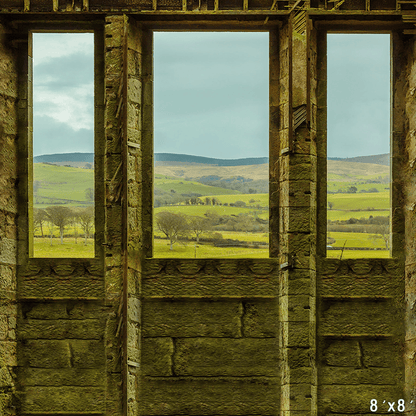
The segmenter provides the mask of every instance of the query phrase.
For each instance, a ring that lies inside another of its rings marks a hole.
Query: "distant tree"
[[[85,196],[87,201],[93,201],[94,199],[94,190],[91,188],[87,188],[85,191]]]
[[[196,241],[198,245],[199,241],[200,235],[207,231],[210,227],[210,220],[207,218],[195,216],[191,216],[193,217],[189,217],[189,228],[195,235],[197,240]]]
[[[61,243],[63,245],[63,236],[64,230],[71,220],[72,213],[70,208],[63,206],[51,206],[46,208],[45,212],[46,211],[49,221],[59,228]]]
[[[94,208],[95,207],[91,206],[81,210],[78,214],[78,220],[80,225],[84,232],[84,244],[87,245],[87,240],[89,237],[93,226],[94,220]]]
[[[348,188],[348,193],[355,193],[357,192],[357,188],[354,186],[352,186]]]
[[[38,191],[41,186],[41,182],[37,180],[33,182],[33,192],[36,197]]]
[[[207,197],[205,199],[205,205],[211,205],[211,198]]]
[[[374,188],[371,188],[367,191],[373,193],[379,192],[377,188],[373,187]]]
[[[39,227],[41,232],[41,236],[44,237],[43,228],[43,227],[46,223],[48,219],[47,213],[43,209],[39,209],[35,208],[33,214],[33,221],[35,229]]]
[[[236,201],[234,204],[235,207],[246,207],[246,203],[243,201]]]
[[[372,237],[373,240],[377,240],[376,239],[381,237],[385,245],[386,250],[389,250],[390,244],[390,232],[389,225],[383,224],[385,225],[379,224],[374,230],[373,228],[374,234]]]
[[[329,210],[333,210],[332,209],[334,205],[334,203],[329,201],[328,202],[328,206]]]
[[[71,213],[70,217],[69,224],[70,225],[73,227],[75,240],[75,244],[77,244],[78,234],[79,219],[78,217],[79,213],[79,209],[77,208],[69,208],[71,209]]]
[[[86,163],[84,167],[86,169],[92,169],[93,167],[91,163]]]
[[[179,237],[185,235],[188,230],[188,224],[185,216],[181,214],[176,214],[171,212],[165,211],[156,214],[156,224],[158,228],[170,241],[170,250],[173,250],[173,244],[176,243]]]

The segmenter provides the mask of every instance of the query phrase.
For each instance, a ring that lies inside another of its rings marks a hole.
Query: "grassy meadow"
[[[268,165],[219,167],[212,165],[170,162],[164,165],[157,162],[155,169],[154,248],[154,257],[209,258],[268,257],[269,194],[264,191],[268,175]],[[328,206],[327,215],[328,223],[327,256],[338,258],[388,257],[386,234],[390,213],[389,167],[370,163],[359,163],[335,161],[328,161]],[[49,206],[64,206],[80,210],[93,204],[90,190],[94,188],[94,169],[34,163],[34,208],[45,208]],[[84,244],[83,231],[79,226],[75,229],[73,224],[67,224],[64,233],[64,244],[60,244],[59,230],[55,225],[52,230],[53,236],[51,246],[50,224],[45,223],[42,238],[40,227],[35,228],[34,249],[35,257],[94,257],[94,246],[92,237]],[[187,229],[170,238],[163,232],[158,219],[162,213],[169,213],[184,218],[188,225]],[[204,228],[198,234],[188,226],[195,220],[199,220]],[[78,233],[79,237],[76,244],[74,236]]]

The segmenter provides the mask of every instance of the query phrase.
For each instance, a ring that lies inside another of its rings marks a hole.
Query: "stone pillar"
[[[11,43],[7,39],[7,27],[0,22],[0,186],[1,190],[0,201],[0,415],[16,415],[14,407],[15,379],[14,374],[17,363],[16,354],[16,318],[17,314],[16,291],[17,203],[17,190],[16,186],[17,180],[17,123],[18,77],[17,50],[12,48]],[[19,104],[23,106],[27,105],[27,95]]]
[[[316,183],[317,171],[315,138],[316,134],[315,118],[316,106],[314,71],[316,59],[316,36],[305,11],[293,11],[281,31],[280,45],[281,55],[281,96],[280,192],[280,294],[282,375],[281,414],[287,416],[295,414],[316,415],[316,365],[315,361],[316,339],[315,307],[316,301],[316,243]]]
[[[405,306],[406,310],[404,322],[405,326],[405,351],[404,355],[405,375],[405,394],[406,410],[410,411],[412,415],[416,414],[415,410],[416,394],[416,303],[416,183],[416,67],[416,41],[415,36],[404,37],[398,33],[393,33],[393,77],[392,81],[393,93],[393,141],[395,146],[394,153],[396,157],[392,159],[392,185],[399,189],[403,189],[403,198],[398,201],[393,201],[393,210],[395,205],[404,213],[404,220],[393,225],[393,247],[402,241],[397,241],[401,236],[400,232],[395,235],[394,231],[405,231],[405,250],[397,250],[396,256],[405,255]],[[400,244],[400,249],[404,244]]]
[[[114,308],[114,328],[111,324],[107,336],[107,345],[111,359],[108,363],[107,376],[109,385],[107,400],[112,405],[108,407],[108,415],[138,415],[138,408],[141,351],[140,347],[141,331],[140,321],[141,317],[140,285],[142,261],[145,251],[143,247],[143,235],[146,228],[143,224],[147,213],[144,213],[142,199],[147,196],[143,190],[143,176],[152,174],[152,166],[143,166],[143,152],[149,152],[153,161],[152,135],[154,127],[143,117],[143,109],[148,95],[152,103],[152,34],[148,31],[143,31],[133,18],[125,16],[108,16],[106,20],[105,38],[106,42],[105,76],[106,96],[106,169],[107,190],[106,277],[106,293],[108,301]],[[151,193],[151,180],[147,179],[146,183]],[[144,146],[144,141],[151,146]]]
[[[123,400],[126,390],[126,350],[125,333],[126,329],[125,314],[124,271],[123,264],[125,246],[123,228],[125,221],[123,214],[122,194],[123,188],[123,143],[125,139],[123,109],[125,92],[123,88],[124,75],[123,58],[124,54],[125,16],[121,15],[113,16],[109,15],[105,20],[104,44],[105,52],[104,58],[105,112],[104,118],[105,138],[104,176],[106,185],[104,242],[105,250],[105,303],[112,310],[107,321],[105,336],[107,389],[106,390],[106,416],[123,416],[126,405]]]

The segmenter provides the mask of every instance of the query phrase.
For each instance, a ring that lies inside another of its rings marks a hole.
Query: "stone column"
[[[0,186],[1,190],[0,201],[0,415],[15,415],[14,402],[15,385],[14,375],[17,364],[16,353],[16,336],[15,332],[17,311],[16,292],[17,204],[17,143],[18,85],[17,49],[13,48],[6,35],[8,31],[5,25],[0,20]],[[18,104],[22,106],[28,106],[26,90],[26,94]],[[23,45],[27,48],[27,42]]]
[[[315,313],[316,295],[316,184],[317,170],[315,113],[316,109],[315,83],[316,36],[306,12],[302,10],[293,10],[280,35],[281,81],[280,108],[281,110],[280,151],[280,292],[282,375],[281,414],[286,416],[303,414],[308,415],[316,414],[316,399],[317,381],[315,357],[316,331]]]

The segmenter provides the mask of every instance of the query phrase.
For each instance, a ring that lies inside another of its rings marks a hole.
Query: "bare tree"
[[[61,244],[63,244],[63,235],[65,227],[69,224],[71,217],[71,212],[70,208],[63,206],[51,206],[46,208],[46,212],[48,216],[50,222],[55,225],[59,228],[60,234]]]
[[[178,237],[185,235],[188,230],[188,224],[185,216],[181,214],[176,214],[168,211],[164,211],[156,214],[156,224],[159,230],[166,235],[166,236],[170,241],[170,250],[173,250],[173,244],[178,241]]]
[[[84,244],[87,245],[87,240],[89,237],[93,226],[94,220],[94,208],[95,207],[91,206],[84,209],[78,213],[78,220],[84,232]]]
[[[74,230],[75,244],[77,244],[78,235],[79,217],[78,219],[79,213],[79,209],[75,207],[71,209],[71,213],[69,223],[73,228]]]
[[[89,188],[85,189],[85,197],[87,201],[93,201],[94,199],[94,190],[92,188]]]
[[[372,238],[375,242],[376,239],[381,237],[385,245],[386,250],[389,250],[390,246],[390,232],[389,225],[387,224],[380,224],[374,229],[374,233],[375,233],[372,237]]]
[[[189,218],[189,228],[195,235],[197,240],[196,242],[198,245],[200,235],[209,229],[210,222],[208,218],[201,217],[195,216],[193,216]]]
[[[330,201],[328,201],[328,206],[329,210],[333,210],[332,209],[334,205],[334,203]]]
[[[44,237],[43,228],[48,219],[47,213],[44,211],[46,210],[34,208],[33,217],[33,222],[35,230],[39,227],[41,232],[41,236]]]

